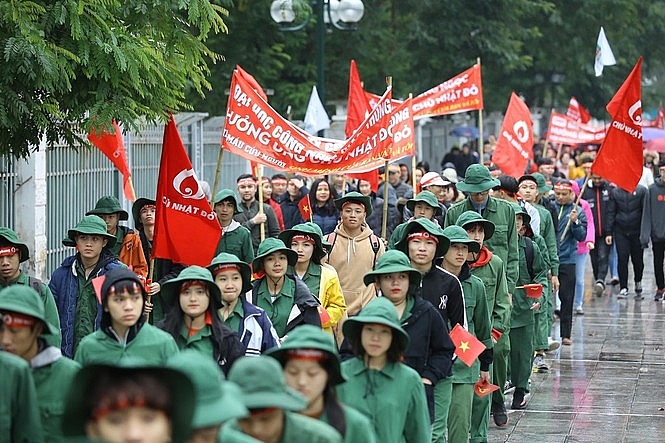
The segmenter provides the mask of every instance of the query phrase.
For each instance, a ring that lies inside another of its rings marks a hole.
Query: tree
[[[187,86],[200,94],[210,88],[208,63],[219,60],[220,56],[205,45],[209,35],[228,31],[223,18],[229,14],[226,9],[210,0],[31,0],[0,1],[0,45],[3,59],[0,68],[0,154],[24,157],[44,138],[50,146],[59,140],[75,147],[85,143],[78,134],[91,128],[109,127],[112,118],[134,127],[140,121],[165,120],[169,112],[192,108],[184,101]]]

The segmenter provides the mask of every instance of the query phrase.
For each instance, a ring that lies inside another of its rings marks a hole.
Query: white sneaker
[[[578,315],[584,315],[584,311],[582,307],[583,306],[580,306],[575,309],[575,314]]]
[[[628,294],[628,292],[627,288],[622,288],[617,296],[617,299],[626,299]]]
[[[555,351],[560,348],[561,345],[559,341],[555,340],[550,337],[548,337],[548,352],[552,352]]]

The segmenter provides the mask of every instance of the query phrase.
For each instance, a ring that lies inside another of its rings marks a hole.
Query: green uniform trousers
[[[541,298],[543,305],[540,310],[535,311],[535,321],[533,343],[533,350],[547,350],[549,346],[548,338],[550,337],[551,333],[553,309],[551,289],[551,282],[548,281],[548,285],[543,288],[543,295]]]
[[[474,384],[470,383],[453,383],[452,390],[452,397],[448,417],[448,438],[451,443],[461,443],[468,442],[471,425],[472,408],[474,393]]]
[[[511,328],[510,335],[510,362],[511,380],[516,388],[522,388],[528,392],[528,381],[532,371],[533,357],[533,347],[532,342],[533,338],[534,324],[532,323],[521,327]]]
[[[450,407],[452,392],[452,377],[448,377],[441,380],[436,384],[434,392],[435,412],[435,418],[432,429],[432,443],[442,443],[446,442],[446,432],[448,424],[448,415]]]

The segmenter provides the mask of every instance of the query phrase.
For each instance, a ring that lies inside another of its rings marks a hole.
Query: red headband
[[[554,185],[554,189],[564,190],[568,190],[572,191],[573,189],[573,187],[571,183],[563,183],[559,182]]]
[[[256,185],[256,181],[254,179],[250,178],[245,178],[243,179],[242,179],[237,182],[237,186],[246,185],[244,186],[251,185]]]
[[[302,234],[297,234],[292,237],[291,242],[302,241],[310,243],[313,245],[317,244],[316,243],[314,239],[308,235]]]
[[[14,254],[19,254],[19,249],[13,246],[10,246],[6,247],[0,248],[0,257],[9,256],[16,255]]]
[[[420,232],[416,232],[410,233],[407,237],[407,241],[410,241],[416,239],[425,239],[432,240],[437,244],[439,243],[439,239],[435,236],[426,231],[418,231]]]
[[[240,269],[238,265],[234,264],[218,264],[213,270],[213,275],[217,275],[219,273],[226,271],[230,271],[234,270],[240,272]]]
[[[359,205],[363,207],[365,210],[366,212],[366,208],[363,203],[356,201],[347,201],[343,204],[342,205],[342,211],[347,205],[354,204]]]
[[[114,411],[128,409],[134,407],[141,408],[147,406],[147,402],[144,396],[138,396],[130,400],[126,395],[119,395],[115,403],[107,404],[100,406],[93,411],[92,416],[93,421],[98,421],[108,414]]]
[[[2,312],[2,322],[5,327],[18,328],[31,327],[39,321],[35,318],[24,314],[13,312]]]
[[[200,280],[192,280],[190,281],[186,281],[182,283],[180,290],[181,293],[185,291],[191,287],[198,286],[200,286],[204,288],[207,288],[206,283]]]
[[[326,352],[316,349],[293,349],[286,351],[286,355],[287,359],[291,359],[312,361],[316,361],[318,362],[327,360],[328,356]]]

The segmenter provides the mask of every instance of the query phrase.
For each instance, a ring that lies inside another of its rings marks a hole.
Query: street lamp
[[[364,12],[364,3],[360,0],[274,0],[271,5],[270,12],[273,21],[279,24],[282,31],[297,31],[305,28],[316,13],[316,54],[317,76],[317,88],[321,102],[325,103],[326,92],[325,83],[324,57],[325,51],[325,36],[328,26],[343,31],[353,31],[357,29],[357,23],[362,19]]]

